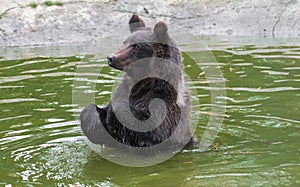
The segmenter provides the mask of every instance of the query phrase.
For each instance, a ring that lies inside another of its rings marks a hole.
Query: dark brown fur
[[[129,102],[129,111],[123,111],[124,113],[131,112],[135,118],[142,121],[148,119],[151,115],[149,108],[150,100],[157,98],[163,100],[166,105],[166,115],[162,123],[156,128],[147,132],[141,132],[132,130],[120,123],[115,114],[111,101],[105,108],[100,108],[95,105],[89,105],[82,111],[80,117],[82,130],[92,143],[110,145],[102,136],[103,130],[100,130],[99,126],[103,125],[105,130],[116,140],[120,143],[135,147],[149,147],[161,143],[171,136],[176,128],[180,128],[172,139],[173,144],[185,144],[189,141],[185,141],[188,136],[190,145],[193,143],[192,133],[189,120],[190,110],[189,92],[185,89],[182,73],[182,65],[180,52],[168,34],[166,24],[162,22],[156,24],[153,31],[145,26],[143,20],[136,15],[133,15],[129,22],[131,34],[124,43],[123,47],[115,53],[114,57],[108,57],[108,65],[116,69],[123,70],[125,73],[123,78],[112,97],[112,100],[120,98],[128,98]],[[142,66],[131,66],[132,62],[143,63]],[[164,79],[157,78],[157,76],[161,77]],[[172,64],[168,66],[167,62]],[[185,90],[177,90],[181,88]],[[143,62],[138,61],[143,59]]]

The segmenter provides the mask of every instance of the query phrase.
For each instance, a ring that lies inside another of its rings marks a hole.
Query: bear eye
[[[140,47],[136,44],[134,44],[133,47],[134,50],[136,50]]]

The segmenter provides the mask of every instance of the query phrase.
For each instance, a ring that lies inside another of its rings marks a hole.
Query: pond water
[[[193,43],[182,44],[186,75],[192,78],[193,98],[197,100],[199,111],[194,113],[192,117],[198,114],[199,120],[195,135],[200,139],[211,116],[215,115],[213,111],[211,88],[204,73],[198,68],[199,64],[187,55],[189,50],[199,56],[212,55],[218,63],[226,84],[226,95],[222,98],[227,104],[223,106],[226,110],[221,129],[214,141],[207,151],[185,150],[165,162],[147,167],[125,167],[107,161],[94,152],[87,143],[78,125],[77,117],[81,109],[72,99],[72,92],[79,67],[94,69],[101,67],[101,71],[97,77],[95,89],[87,89],[86,94],[93,93],[97,105],[105,105],[111,97],[113,85],[121,73],[106,66],[105,57],[118,47],[106,45],[107,51],[85,52],[85,45],[58,47],[12,48],[1,49],[0,60],[0,159],[0,185],[25,186],[36,186],[40,185],[61,186],[183,186],[300,186],[300,45],[275,44],[271,43],[262,45],[254,42],[235,44],[227,39],[210,43],[210,50],[202,48],[196,50]]]

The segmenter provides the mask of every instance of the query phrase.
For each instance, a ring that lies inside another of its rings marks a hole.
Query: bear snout
[[[111,56],[107,56],[108,64],[109,66],[114,68],[118,70],[122,70],[122,67],[119,66],[121,65],[115,56],[109,57]]]
[[[120,66],[119,68],[120,64],[115,56],[109,57],[111,56],[107,56],[108,64],[109,66],[119,70],[123,70],[122,69]]]
[[[114,62],[116,58],[113,56],[112,57],[108,56],[107,55],[108,64],[110,64]]]

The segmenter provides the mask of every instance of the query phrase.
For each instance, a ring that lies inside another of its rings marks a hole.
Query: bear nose
[[[108,56],[107,57],[108,63],[112,63],[115,59],[115,57],[113,55],[112,57]]]

